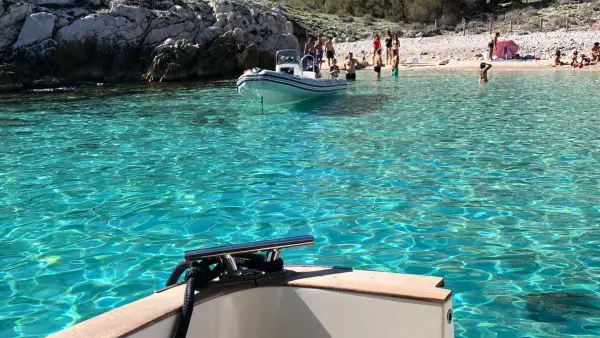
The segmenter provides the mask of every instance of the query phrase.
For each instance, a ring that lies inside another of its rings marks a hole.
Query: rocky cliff
[[[274,51],[281,49],[299,49],[298,39],[294,38],[292,24],[281,13],[281,8],[243,1],[211,0],[30,0],[0,0],[0,90],[25,88],[52,87],[86,81],[102,82],[157,81],[172,81],[231,75],[252,67],[272,68],[274,64]]]

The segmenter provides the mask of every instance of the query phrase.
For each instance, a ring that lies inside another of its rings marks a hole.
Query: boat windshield
[[[292,63],[295,64],[299,64],[300,62],[300,57],[298,52],[294,50],[285,50],[283,51],[279,51],[277,54],[277,65],[284,64],[288,64]]]

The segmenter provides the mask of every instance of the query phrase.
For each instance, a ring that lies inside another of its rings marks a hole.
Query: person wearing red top
[[[379,34],[375,34],[373,38],[373,50],[374,48],[373,55],[373,59],[374,59],[376,54],[379,49],[380,51],[381,46],[381,42]]]

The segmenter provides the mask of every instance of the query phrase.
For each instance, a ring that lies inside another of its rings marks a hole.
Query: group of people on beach
[[[360,62],[354,58],[353,53],[348,53],[345,59],[341,70],[335,57],[335,51],[332,37],[323,38],[321,35],[314,42],[310,36],[304,47],[304,55],[311,54],[315,59],[315,66],[320,69],[324,62],[324,55],[327,60],[327,65],[329,69],[329,76],[337,79],[342,69],[345,70],[347,80],[356,80],[356,70],[362,68],[372,65],[378,79],[381,77],[381,69],[387,65],[391,65],[391,77],[398,77],[400,60],[399,56],[400,52],[400,42],[397,34],[388,31],[387,36],[384,41],[385,49],[385,61],[383,58],[383,51],[381,38],[379,34],[374,34],[372,42],[373,52],[370,65],[366,51],[362,51],[361,56],[362,58]],[[561,62],[561,50],[557,50],[552,60],[552,65],[556,67],[564,65],[569,65],[575,68],[580,68],[600,61],[600,42],[596,42],[591,49],[590,57],[575,50],[571,53],[569,62]],[[492,34],[488,44],[488,51],[487,60],[493,60],[494,53],[497,48],[500,33],[496,32]],[[478,71],[479,75],[479,83],[486,83],[488,80],[488,72],[493,66],[487,62],[482,62],[479,67]]]
[[[333,39],[330,37],[324,38],[320,35],[315,42],[309,36],[304,48],[304,55],[312,55],[315,59],[315,67],[318,69],[322,68],[324,62],[323,57],[325,55],[327,59],[327,65],[329,68],[330,77],[336,78],[340,75],[340,70],[337,59],[335,57],[335,50],[333,44]],[[354,58],[352,53],[349,53],[344,62],[343,68],[346,72],[346,80],[356,80],[356,69],[361,64]]]
[[[573,50],[569,57],[569,62],[562,62],[561,59],[562,54],[560,50],[556,50],[555,54],[553,58],[552,63],[553,67],[557,67],[565,65],[569,65],[574,68],[583,68],[583,66],[587,66],[592,64],[595,62],[600,62],[600,42],[595,42],[593,46],[589,57],[582,53],[579,53],[578,50]]]
[[[373,61],[374,71],[379,79],[381,75],[381,68],[387,64],[391,64],[392,69],[391,74],[394,78],[398,76],[399,57],[400,42],[397,34],[392,34],[391,31],[387,31],[387,36],[384,41],[386,50],[386,58],[384,63],[381,55],[382,53],[381,38],[378,33],[373,36]]]
[[[386,65],[391,65],[392,69],[391,73],[393,77],[398,77],[398,68],[400,63],[399,54],[400,43],[397,34],[393,34],[389,30],[384,41],[386,50],[385,61],[383,61],[381,39],[378,33],[373,35],[373,54],[371,59],[374,70],[378,78],[381,76],[381,69]],[[324,61],[323,56],[326,56],[330,77],[337,78],[340,72],[337,60],[335,57],[335,51],[331,37],[324,38],[320,35],[315,41],[309,36],[304,48],[304,55],[312,55],[315,59],[315,63],[318,68],[322,68]],[[367,67],[371,64],[367,61],[367,54],[362,50],[362,59],[360,62],[354,58],[353,53],[348,53],[343,64],[343,68],[346,72],[346,80],[356,80],[356,69]]]

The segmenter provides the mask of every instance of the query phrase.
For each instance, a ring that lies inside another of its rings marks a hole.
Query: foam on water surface
[[[359,79],[344,97],[285,107],[261,107],[238,98],[232,82],[191,85],[104,88],[56,94],[3,94],[0,98],[0,337],[30,337],[46,335],[149,294],[161,286],[187,249],[305,234],[316,236],[316,246],[284,251],[285,262],[351,266],[355,268],[443,276],[453,293],[457,337],[566,337],[600,336],[600,115],[599,74],[557,73],[494,73],[489,84],[478,88],[475,73],[413,74],[394,80]]]

